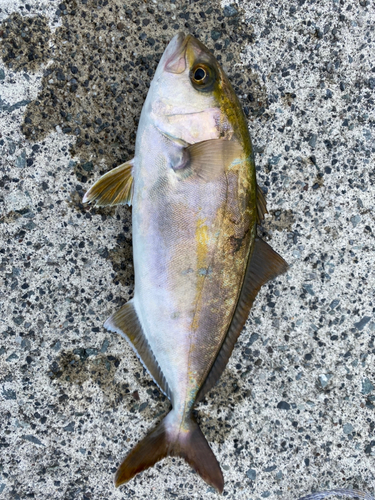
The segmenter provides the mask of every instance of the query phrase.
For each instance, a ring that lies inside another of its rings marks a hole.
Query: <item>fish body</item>
[[[215,99],[203,95],[203,103],[194,110],[183,91],[177,107],[168,105],[168,96],[178,84],[174,80],[186,79],[185,70],[179,74],[165,72],[165,61],[180,57],[181,45],[196,44],[196,52],[201,49],[196,42],[178,38],[164,55],[149,91],[141,116],[137,137],[136,156],[140,161],[134,165],[133,224],[133,240],[135,275],[135,291],[133,303],[170,391],[174,410],[183,418],[183,413],[190,410],[228,328],[239,293],[250,248],[250,241],[254,240],[256,223],[256,203],[249,203],[256,187],[251,157],[245,158],[240,140],[249,138],[238,138],[239,161],[226,172],[220,165],[221,172],[210,174],[207,180],[195,174],[178,176],[186,168],[184,154],[187,145],[233,137],[233,127],[212,102],[212,108],[206,109],[206,101]],[[216,143],[206,142],[208,148]]]
[[[130,452],[117,471],[115,484],[120,485],[165,456],[181,456],[210,484],[222,492],[224,482],[220,466],[194,419],[192,411],[195,405],[217,381],[226,365],[238,336],[247,318],[254,299],[262,284],[286,270],[286,262],[267,245],[256,237],[256,227],[266,210],[264,198],[257,186],[251,142],[244,116],[237,98],[225,74],[207,48],[192,36],[180,34],[172,39],[160,61],[143,107],[138,130],[134,160],[107,173],[86,193],[84,201],[95,202],[99,205],[132,204],[133,246],[135,277],[134,297],[105,322],[105,327],[122,335],[128,340],[154,380],[171,401],[172,409],[165,419]]]

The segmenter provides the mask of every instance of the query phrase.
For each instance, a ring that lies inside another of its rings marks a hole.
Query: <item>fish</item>
[[[267,210],[264,194],[257,184],[252,145],[245,116],[238,99],[224,71],[208,48],[191,35],[179,33],[170,41],[160,60],[143,106],[137,132],[134,158],[103,175],[84,195],[83,202],[103,206],[132,205],[132,233],[135,282],[134,297],[107,319],[104,326],[107,330],[118,333],[127,340],[159,388],[170,399],[171,411],[127,455],[116,472],[114,483],[118,487],[167,456],[182,457],[209,485],[222,493],[224,486],[224,479],[219,463],[197,423],[193,410],[216,383],[227,365],[236,341],[247,319],[254,300],[262,285],[286,271],[288,266],[282,257],[257,235],[257,225],[262,221]]]

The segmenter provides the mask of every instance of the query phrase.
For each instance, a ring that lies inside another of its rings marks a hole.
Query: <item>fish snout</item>
[[[180,74],[184,72],[187,66],[191,66],[197,60],[213,61],[213,56],[201,42],[192,35],[185,35],[184,33],[180,32],[172,39],[166,49],[162,59],[163,67],[164,70],[170,73]]]
[[[181,32],[174,36],[167,47],[163,59],[165,56],[165,62],[164,67],[165,71],[172,73],[182,73],[186,68],[186,53],[187,43],[191,35],[186,36]]]

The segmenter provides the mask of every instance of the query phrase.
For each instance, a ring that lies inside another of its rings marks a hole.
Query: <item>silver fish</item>
[[[173,409],[127,456],[116,473],[115,484],[119,486],[166,456],[183,457],[206,482],[222,492],[224,484],[222,470],[193,416],[193,408],[217,382],[226,365],[260,287],[270,279],[286,271],[286,262],[264,242],[256,237],[256,227],[267,211],[262,191],[257,187],[252,147],[246,121],[235,93],[222,69],[208,49],[191,35],[178,34],[172,39],[161,58],[142,110],[137,135],[135,159],[109,172],[96,182],[86,194],[83,201],[102,205],[132,204],[133,246],[135,277],[134,297],[106,321],[104,327],[126,338],[163,393],[169,398]]]

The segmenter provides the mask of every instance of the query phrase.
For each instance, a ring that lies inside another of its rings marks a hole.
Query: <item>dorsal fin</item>
[[[264,217],[265,214],[268,213],[265,197],[263,192],[261,188],[257,184],[257,223],[259,224],[263,221]]]
[[[109,318],[104,322],[104,327],[110,331],[118,333],[126,339],[131,345],[138,357],[150,374],[155,382],[166,396],[171,400],[171,395],[169,387],[152,351],[150,346],[145,336],[132,300],[130,300]]]
[[[196,402],[200,401],[210,389],[214,386],[224,370],[230,357],[236,341],[244,326],[255,298],[260,289],[263,284],[281,274],[287,270],[287,263],[265,242],[257,237],[254,243],[254,248],[249,260],[236,309],[227,333],[220,350],[204,383],[201,388],[197,396]]]
[[[85,194],[82,201],[85,203],[94,203],[98,206],[112,206],[124,204],[131,205],[133,193],[133,181],[132,170],[134,162],[134,159],[111,170],[98,179],[90,189]]]

